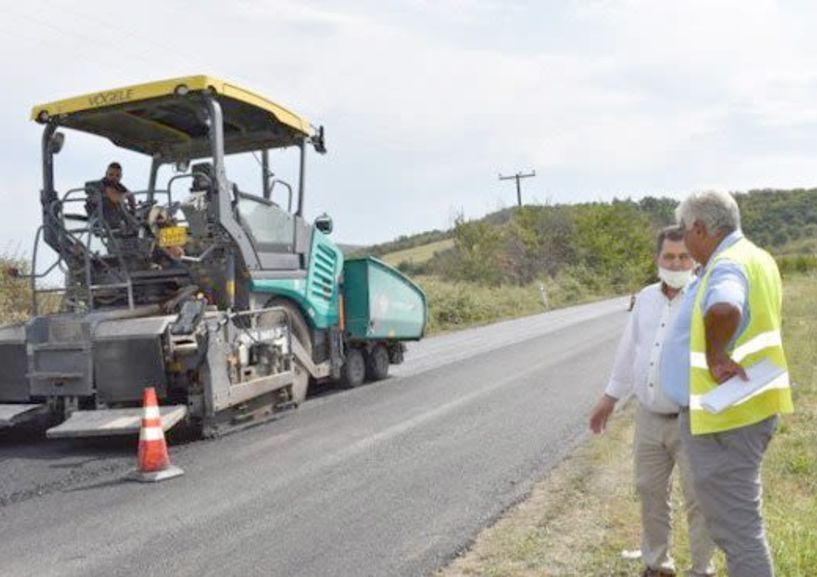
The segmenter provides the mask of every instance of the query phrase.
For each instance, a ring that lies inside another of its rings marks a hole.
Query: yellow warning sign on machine
[[[179,226],[172,226],[159,229],[159,245],[164,248],[183,246],[187,243],[187,228]]]

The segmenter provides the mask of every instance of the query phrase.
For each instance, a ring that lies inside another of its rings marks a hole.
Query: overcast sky
[[[450,0],[389,2],[239,1],[16,1],[1,0],[0,5],[0,149],[0,249],[27,252],[39,217],[39,126],[27,120],[32,104],[139,82],[200,73],[222,77],[255,90],[325,126],[329,155],[312,158],[308,180],[308,217],[327,211],[335,220],[336,241],[370,244],[408,233],[448,226],[458,210],[472,218],[515,202],[513,183],[497,181],[497,173],[536,170],[537,177],[524,182],[524,196],[528,201],[571,202],[651,195],[681,196],[702,186],[739,190],[762,187],[814,186],[817,178],[817,36],[817,3],[756,1],[531,1]],[[125,182],[132,188],[144,187],[147,162],[70,132],[58,164],[58,186],[63,190],[100,175],[107,161],[115,157],[125,164]],[[249,190],[248,175],[235,173],[235,179]]]

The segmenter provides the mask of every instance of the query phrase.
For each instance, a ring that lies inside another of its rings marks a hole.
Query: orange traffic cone
[[[143,416],[141,424],[138,449],[138,468],[130,474],[130,478],[144,482],[156,482],[182,475],[183,470],[175,466],[171,465],[163,430],[155,389],[151,387],[145,389],[143,395]]]

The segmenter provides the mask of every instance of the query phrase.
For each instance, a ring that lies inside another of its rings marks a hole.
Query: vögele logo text
[[[93,106],[99,106],[118,103],[130,100],[132,96],[133,90],[131,89],[124,89],[122,90],[117,90],[104,92],[93,95],[88,98],[89,103]]]

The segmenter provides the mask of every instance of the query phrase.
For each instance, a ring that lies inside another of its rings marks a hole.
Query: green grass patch
[[[405,263],[409,263],[414,265],[426,263],[434,257],[435,253],[443,251],[454,247],[454,239],[445,239],[434,242],[385,254],[379,258],[392,266],[397,266]]]

